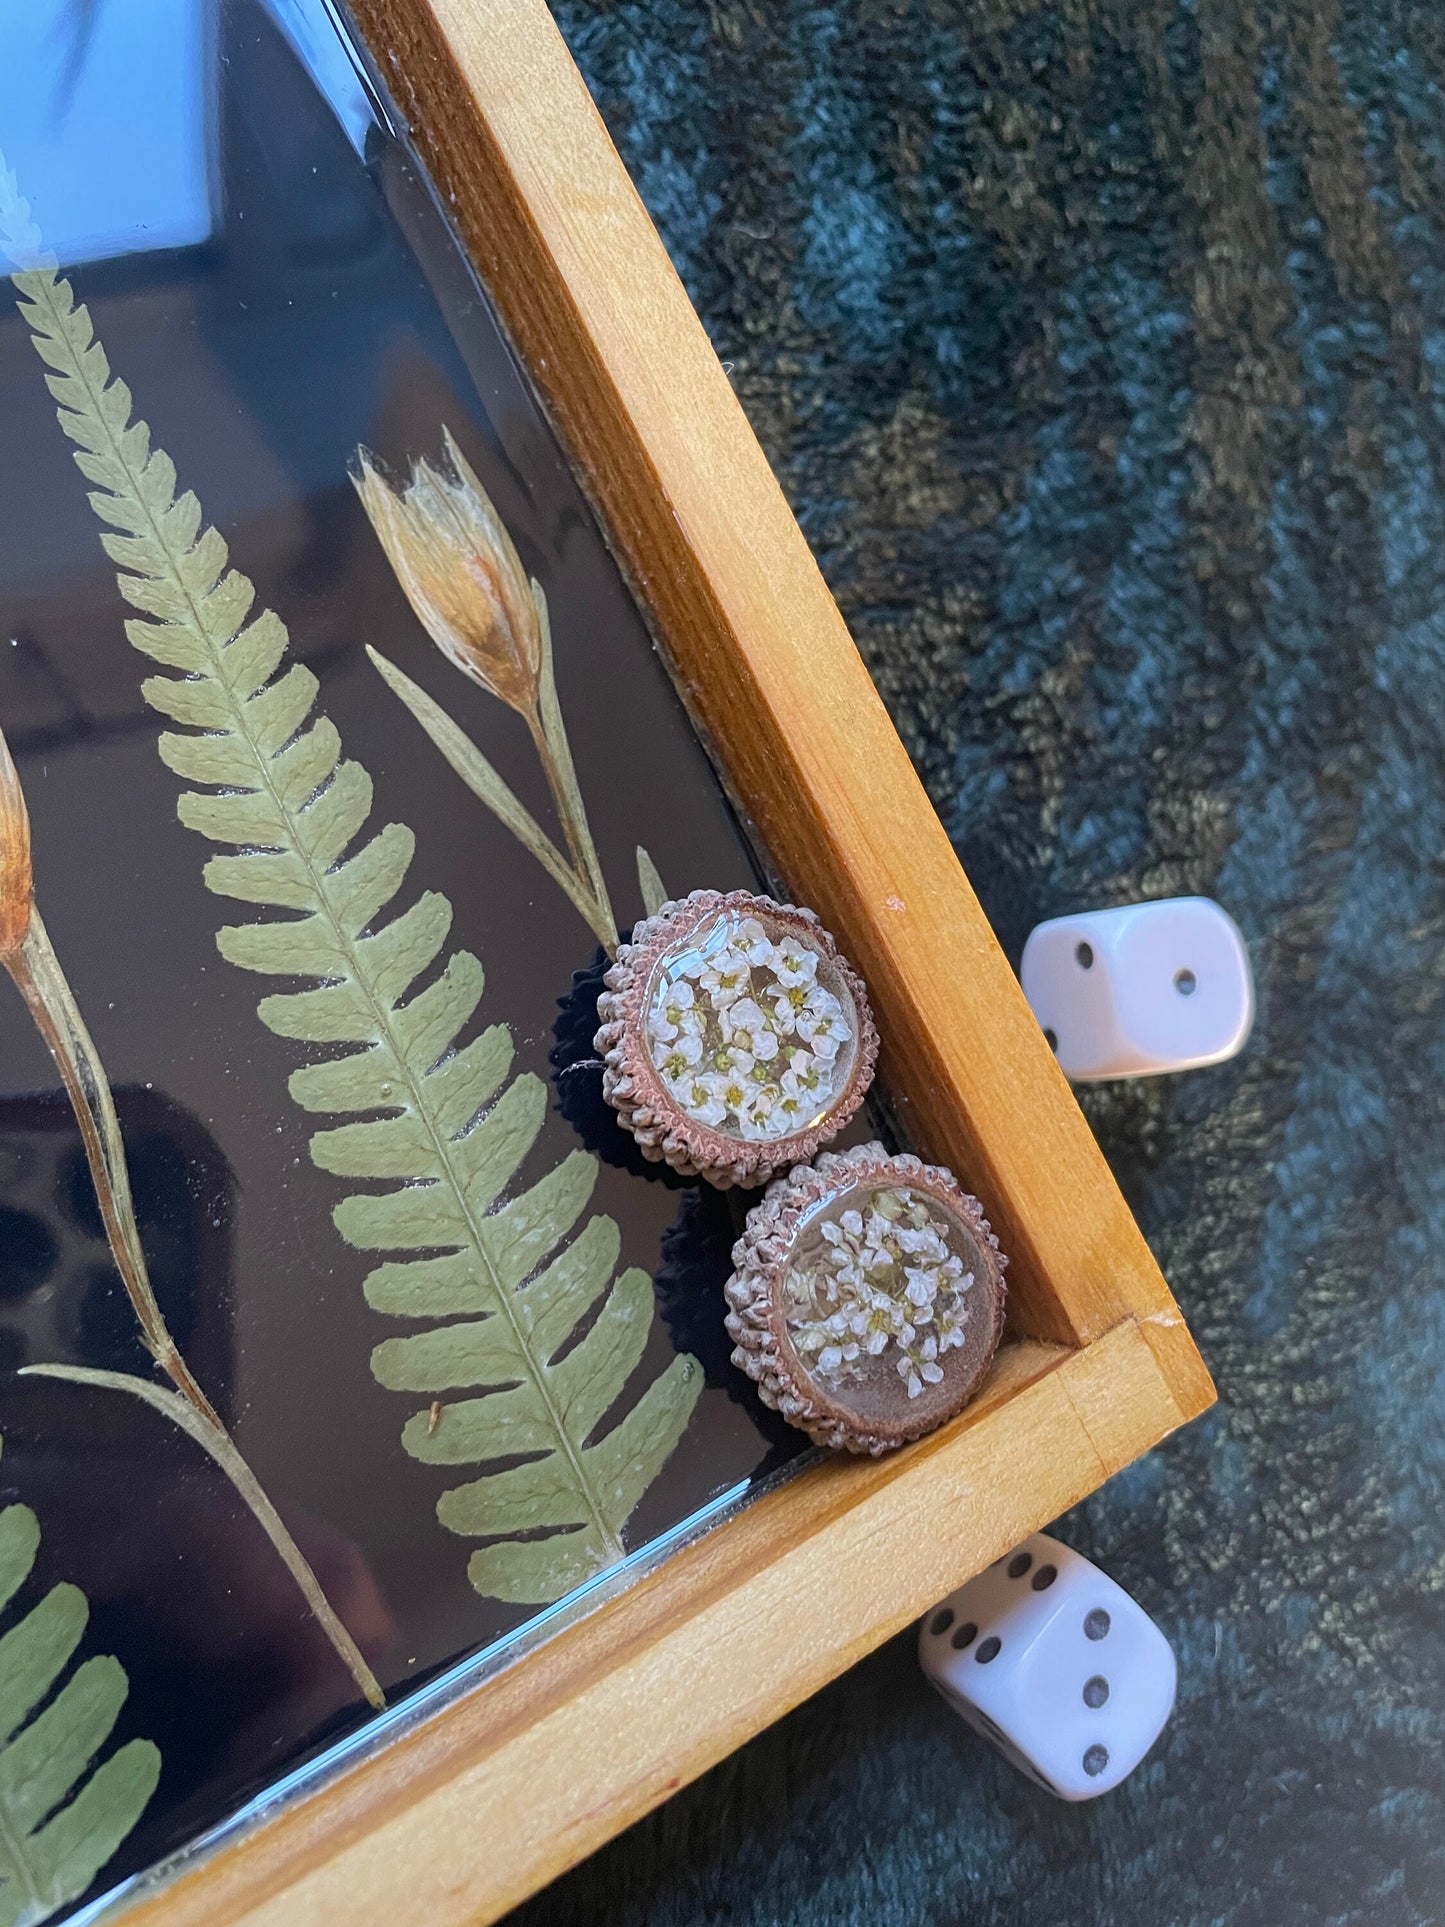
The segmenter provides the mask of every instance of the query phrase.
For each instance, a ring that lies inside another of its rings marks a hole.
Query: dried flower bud
[[[24,795],[4,734],[0,730],[0,957],[9,958],[18,952],[30,927],[33,903],[33,884],[29,817]]]
[[[543,664],[542,621],[530,583],[509,536],[482,484],[445,429],[446,471],[420,458],[413,465],[410,483],[397,491],[363,448],[352,481],[395,574],[416,615],[443,653],[465,674],[515,710],[527,715],[536,711]]]

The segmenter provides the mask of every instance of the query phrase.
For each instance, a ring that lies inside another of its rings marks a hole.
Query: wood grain
[[[453,1927],[489,1921],[645,1812],[1208,1404],[1214,1392],[1182,1320],[996,944],[745,419],[541,0],[355,0],[353,9],[507,327],[554,417],[702,731],[792,893],[818,910],[866,976],[885,1042],[884,1076],[918,1149],[951,1165],[979,1193],[1010,1254],[1014,1330],[977,1401],[945,1430],[880,1463],[828,1460],[766,1496],[492,1680],[374,1747],[368,1757],[222,1851],[197,1860],[127,1915],[134,1927]]]
[[[918,1148],[952,1166],[977,1191],[1014,1262],[1012,1316],[1017,1330],[1065,1343],[1087,1342],[1129,1315],[1176,1317],[1168,1291],[1006,963],[689,301],[542,0],[355,0],[354,11],[499,311],[555,418],[700,725],[793,895],[817,909],[863,972],[884,1022],[883,1077]],[[1211,1391],[1182,1325],[1162,1322],[1157,1341],[1202,1402]]]
[[[755,1504],[496,1679],[475,1690],[225,1853],[202,1863],[127,1915],[128,1927],[447,1927],[490,1921],[603,1842],[909,1622],[954,1586],[1067,1508],[1190,1414],[1176,1399],[1139,1326],[1129,1322],[1079,1352],[1023,1340],[1004,1348],[981,1397],[946,1430],[878,1463],[834,1458]]]

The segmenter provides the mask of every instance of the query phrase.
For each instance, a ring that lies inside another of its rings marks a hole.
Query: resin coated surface
[[[648,1052],[666,1087],[688,1116],[730,1138],[767,1142],[792,1136],[821,1122],[849,1082],[857,1045],[857,1021],[851,998],[827,958],[800,933],[767,929],[761,918],[726,911],[701,925],[659,958],[646,994]]]
[[[811,1212],[801,1221],[783,1287],[784,1318],[795,1352],[836,1401],[865,1418],[899,1419],[925,1388],[943,1383],[950,1353],[962,1347],[979,1258],[974,1236],[925,1197],[895,1185],[859,1184]]]
[[[604,1104],[594,1056],[597,941],[574,905],[455,775],[366,659],[368,643],[450,712],[536,819],[551,824],[549,791],[520,717],[452,669],[415,618],[348,478],[360,445],[397,474],[453,437],[544,593],[577,782],[623,930],[642,914],[634,847],[644,842],[670,889],[758,887],[753,860],[572,476],[358,57],[320,0],[165,0],[145,9],[47,4],[0,13],[0,147],[139,416],[257,591],[290,628],[289,656],[320,683],[314,704],[374,786],[370,833],[397,822],[415,834],[406,898],[451,904],[450,946],[478,958],[486,979],[475,1024],[511,1031],[511,1071],[546,1087],[518,1186],[570,1171],[618,1231],[619,1319],[646,1341],[611,1349],[625,1410],[686,1351],[701,1395],[624,1529],[629,1554],[656,1544],[803,1447],[728,1367],[721,1292],[741,1206],[641,1161]],[[477,1469],[451,1441],[481,1422],[372,1353],[411,1328],[387,1317],[385,1271],[339,1206],[347,1190],[310,1155],[322,1094],[288,1080],[327,1054],[258,1019],[258,1000],[280,989],[217,950],[217,929],[249,918],[202,879],[213,846],[177,819],[178,779],[156,753],[163,718],[141,700],[150,663],[126,642],[124,603],[25,324],[8,301],[0,311],[0,715],[30,807],[37,900],[115,1092],[150,1280],[174,1339],[392,1701],[499,1640],[527,1637],[539,1599],[487,1597],[467,1576],[476,1541],[438,1520],[438,1498]],[[19,1366],[51,1361],[147,1375],[148,1363],[110,1255],[76,1127],[52,1063],[18,997],[0,980],[0,1409],[5,1497],[35,1509],[44,1533],[22,1605],[64,1581],[90,1600],[86,1652],[114,1654],[130,1685],[113,1737],[160,1748],[160,1782],[96,1893],[205,1833],[365,1720],[356,1690],[255,1520],[192,1438],[125,1392],[18,1377]],[[482,1454],[522,1478],[531,1434],[492,1430]],[[534,1491],[517,1513],[519,1539],[556,1524]],[[394,1236],[428,1264],[425,1209]]]

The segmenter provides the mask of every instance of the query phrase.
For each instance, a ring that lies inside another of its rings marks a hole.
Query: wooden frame
[[[867,977],[885,1043],[882,1074],[917,1148],[953,1166],[979,1192],[1012,1258],[1010,1334],[982,1396],[952,1426],[891,1459],[820,1464],[743,1511],[504,1671],[131,1906],[134,1927],[336,1927],[344,1921],[444,1927],[492,1920],[836,1675],[938,1598],[1209,1404],[1214,1391],[1182,1320],[999,950],[688,300],[542,0],[354,0],[353,12],[572,455],[697,719],[791,893],[816,908]]]

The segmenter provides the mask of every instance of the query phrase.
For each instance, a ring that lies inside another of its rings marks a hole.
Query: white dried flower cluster
[[[756,917],[724,919],[655,991],[647,1017],[647,1046],[654,1065],[680,1107],[700,1124],[729,1131],[749,1141],[773,1141],[791,1136],[815,1123],[837,1095],[847,1067],[843,1049],[853,1036],[842,1001],[817,980],[819,954],[791,933],[775,941]]]
[[[837,1385],[860,1377],[866,1360],[879,1358],[892,1346],[897,1349],[896,1369],[912,1399],[943,1378],[942,1356],[962,1345],[968,1312],[966,1298],[976,1279],[947,1245],[947,1224],[908,1188],[882,1188],[871,1196],[864,1211],[849,1209],[820,1227],[825,1249],[789,1272],[784,1289],[789,1330],[796,1350],[815,1373]]]

